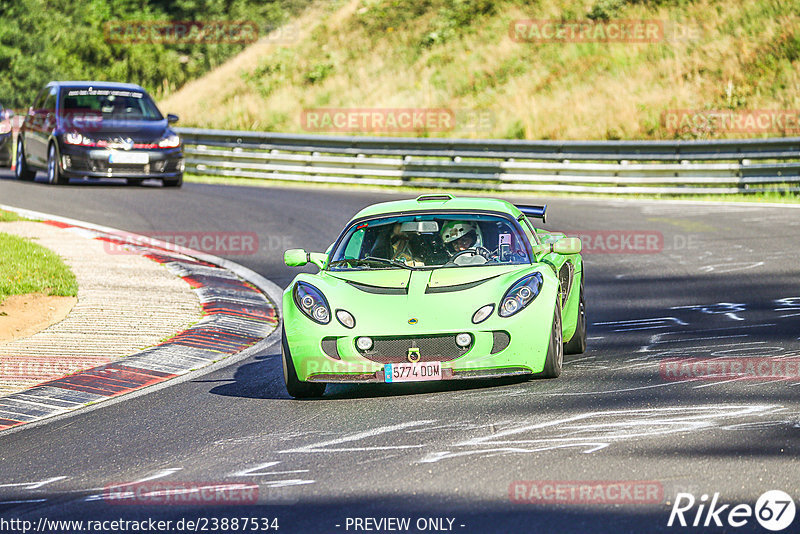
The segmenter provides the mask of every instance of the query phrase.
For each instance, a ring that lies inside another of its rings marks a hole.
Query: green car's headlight
[[[347,311],[342,309],[338,309],[335,313],[337,320],[344,326],[349,329],[355,328],[355,320],[353,316]]]
[[[531,303],[539,295],[543,282],[543,274],[536,272],[520,279],[507,291],[502,300],[498,312],[501,317],[508,317],[517,313]]]
[[[296,305],[303,313],[314,321],[320,324],[325,324],[329,323],[331,318],[330,309],[327,301],[319,289],[309,284],[302,282],[297,282],[294,287],[293,296]]]
[[[479,324],[485,320],[491,315],[494,310],[494,304],[488,304],[478,309],[474,314],[471,321],[475,324]]]

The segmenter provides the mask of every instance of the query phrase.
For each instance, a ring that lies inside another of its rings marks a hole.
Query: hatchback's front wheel
[[[63,174],[60,167],[58,154],[56,145],[53,143],[49,145],[48,156],[48,162],[47,175],[49,184],[62,185],[68,183],[68,179]]]

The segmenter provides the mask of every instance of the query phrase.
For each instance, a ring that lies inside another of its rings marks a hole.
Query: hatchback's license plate
[[[442,380],[442,370],[440,362],[417,362],[415,363],[404,363],[384,364],[385,383],[406,382]]]
[[[149,163],[149,155],[146,153],[138,152],[112,152],[109,156],[109,163],[130,164],[145,164]]]

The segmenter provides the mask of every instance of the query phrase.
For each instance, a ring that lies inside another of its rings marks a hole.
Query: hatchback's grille
[[[456,335],[431,335],[433,336],[409,337],[381,337],[373,338],[373,347],[367,351],[358,350],[360,354],[369,360],[380,363],[397,363],[409,361],[408,356],[410,348],[419,348],[419,361],[423,362],[430,361],[450,361],[464,355],[472,345],[462,348],[455,343]]]

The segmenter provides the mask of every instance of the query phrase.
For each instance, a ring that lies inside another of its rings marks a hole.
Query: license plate
[[[442,380],[442,370],[440,362],[417,362],[415,363],[403,363],[385,364],[385,383],[406,382]]]
[[[112,152],[109,156],[109,163],[132,164],[145,164],[149,163],[149,155],[145,152]]]

